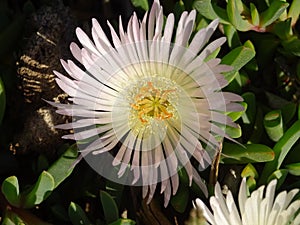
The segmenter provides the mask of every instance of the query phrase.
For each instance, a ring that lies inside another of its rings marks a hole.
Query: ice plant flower
[[[62,129],[73,129],[74,133],[63,137],[76,140],[85,159],[97,172],[109,179],[125,184],[143,186],[143,196],[151,200],[155,192],[157,184],[161,182],[161,191],[165,197],[165,205],[167,205],[172,194],[176,193],[179,183],[178,171],[182,168],[186,170],[190,183],[194,180],[207,195],[206,187],[190,160],[198,161],[200,170],[209,165],[222,138],[227,137],[224,126],[237,126],[224,112],[243,110],[238,102],[243,101],[241,97],[232,93],[225,93],[220,90],[228,84],[222,73],[232,70],[230,66],[220,64],[220,58],[205,59],[226,41],[223,37],[206,44],[219,24],[217,20],[192,35],[196,16],[196,11],[182,13],[176,29],[174,15],[169,14],[164,24],[163,9],[158,0],[155,0],[150,11],[146,13],[141,22],[134,13],[125,31],[120,17],[118,34],[108,21],[111,37],[111,42],[97,21],[92,19],[92,41],[79,27],[75,30],[82,47],[72,42],[70,48],[73,55],[83,66],[84,70],[71,61],[61,61],[70,78],[55,71],[57,84],[69,95],[71,104],[62,104],[52,103],[60,114],[72,116],[73,122],[56,126]]]
[[[277,180],[273,180],[270,182],[265,191],[265,186],[261,186],[256,190],[252,192],[250,196],[247,195],[247,190],[246,179],[244,178],[241,183],[238,198],[238,206],[235,204],[232,193],[228,191],[226,198],[223,195],[219,184],[217,183],[215,187],[215,196],[210,197],[210,203],[213,213],[208,208],[200,199],[196,199],[196,207],[199,209],[204,211],[203,215],[211,225],[289,225],[300,225],[300,216],[299,212],[300,206],[300,200],[292,200],[299,191],[299,189],[294,189],[288,192],[284,191],[280,192],[275,199],[275,192]]]

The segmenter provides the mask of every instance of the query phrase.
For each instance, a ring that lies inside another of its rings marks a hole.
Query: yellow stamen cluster
[[[147,82],[147,86],[142,87],[140,90],[139,94],[136,95],[134,99],[134,103],[130,105],[132,108],[138,112],[138,117],[143,124],[148,123],[148,117],[160,120],[163,120],[168,119],[173,117],[173,113],[169,112],[169,108],[172,107],[170,103],[167,98],[170,93],[176,91],[174,90],[167,90],[161,91],[157,89],[154,87],[152,82]]]

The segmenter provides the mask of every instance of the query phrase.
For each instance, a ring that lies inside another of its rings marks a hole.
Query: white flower
[[[183,12],[175,32],[174,15],[170,14],[164,23],[163,10],[158,0],[155,0],[150,12],[146,13],[142,21],[139,21],[135,13],[130,19],[126,31],[123,30],[121,17],[119,23],[119,37],[108,21],[111,34],[111,43],[96,20],[92,19],[92,41],[79,27],[75,31],[83,48],[72,42],[70,46],[73,56],[85,67],[85,71],[71,61],[61,61],[64,68],[72,79],[55,71],[57,84],[70,96],[71,104],[50,103],[58,108],[57,113],[74,117],[73,123],[56,126],[62,129],[74,129],[74,134],[64,136],[64,138],[77,140],[83,156],[96,171],[107,178],[125,184],[143,186],[143,196],[151,200],[157,185],[161,181],[161,191],[165,196],[165,205],[167,205],[172,194],[176,193],[179,184],[178,169],[185,168],[191,184],[193,179],[207,196],[207,189],[190,160],[191,156],[198,161],[200,170],[209,165],[222,138],[228,136],[218,125],[238,126],[223,112],[244,110],[238,102],[243,100],[240,96],[230,93],[221,92],[221,88],[228,84],[221,73],[231,70],[230,66],[220,64],[221,59],[210,59],[205,63],[205,59],[225,42],[225,38],[220,38],[206,45],[218,25],[217,19],[191,37],[195,22],[196,11]]]
[[[265,185],[252,192],[250,196],[247,195],[247,188],[245,177],[242,181],[238,197],[238,207],[236,206],[231,191],[228,192],[225,199],[223,195],[219,184],[217,183],[215,187],[215,196],[210,197],[210,203],[213,213],[212,213],[200,199],[196,199],[196,207],[204,211],[204,216],[210,224],[215,225],[286,225],[291,224],[296,225],[300,225],[300,214],[296,215],[299,211],[300,207],[300,200],[292,200],[299,191],[298,189],[294,189],[288,192],[284,191],[280,192],[275,199],[275,192],[277,180],[272,180],[268,185],[264,194]]]

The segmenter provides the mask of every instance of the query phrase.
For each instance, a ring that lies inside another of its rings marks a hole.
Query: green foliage
[[[71,221],[73,225],[90,225],[92,224],[87,217],[85,213],[80,206],[73,202],[71,202],[69,206],[68,213]]]
[[[2,184],[2,190],[1,190],[4,195],[9,203],[12,205],[17,207],[20,206],[20,198],[19,189],[19,185],[17,177],[13,176],[11,176],[4,180]]]
[[[132,3],[134,7],[139,8],[140,8],[146,11],[147,10],[149,10],[149,5],[148,0],[131,0],[131,4]]]
[[[252,59],[255,55],[255,51],[253,45],[248,41],[242,46],[238,47],[234,49],[225,56],[222,59],[222,63],[233,66],[233,70],[224,74],[229,83],[234,79],[237,74],[238,71]]]
[[[115,202],[112,197],[108,193],[104,191],[100,191],[100,197],[104,213],[105,219],[107,224],[113,223],[115,221],[119,219],[119,213],[118,208]]]
[[[224,143],[222,154],[222,158],[221,161],[227,164],[243,164],[257,162],[265,162],[272,161],[274,158],[274,153],[271,148],[265,145],[259,144],[247,144],[244,146],[239,145],[230,143]]]
[[[24,195],[23,198],[24,199],[21,206],[24,208],[31,208],[39,204],[46,199],[53,190],[55,187],[54,179],[51,174],[45,171],[43,171],[39,177],[38,181],[36,183],[32,189],[29,193]]]

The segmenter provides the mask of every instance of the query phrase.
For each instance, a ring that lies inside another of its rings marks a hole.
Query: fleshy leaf
[[[264,118],[264,126],[268,135],[272,141],[277,142],[283,135],[283,124],[281,112],[280,110],[275,110],[266,114]]]
[[[289,164],[285,166],[289,173],[295,176],[300,176],[300,161],[299,163],[295,163]]]
[[[90,222],[82,208],[77,204],[73,202],[71,202],[69,206],[68,211],[69,217],[73,225],[91,225],[92,223]]]
[[[284,1],[278,0],[280,1],[272,1],[271,5],[267,8],[267,10],[261,13],[261,18],[260,25],[261,27],[265,27],[271,24],[279,18],[280,16],[289,5],[289,4]]]
[[[256,7],[253,3],[250,3],[250,11],[251,15],[252,23],[254,26],[258,26],[260,21],[259,14],[259,13]]]
[[[271,148],[265,145],[259,144],[246,144],[245,147],[236,144],[228,143],[224,143],[221,160],[223,162],[226,164],[241,164],[257,162],[265,162],[272,161],[274,158],[274,153]]]
[[[226,55],[222,58],[222,63],[225,64],[232,66],[233,66],[233,70],[229,72],[224,73],[225,78],[227,79],[229,83],[233,80],[237,71],[238,71],[252,59],[255,55],[255,51],[254,49],[249,47],[251,42],[249,41],[247,41],[244,45],[236,48],[231,51]]]
[[[250,163],[248,163],[243,170],[241,174],[242,177],[249,177],[258,178],[258,173],[254,166]]]
[[[110,195],[106,192],[101,190],[100,193],[100,197],[104,213],[105,219],[108,224],[113,222],[119,219],[119,215],[118,208],[114,200],[111,195]]]
[[[45,171],[43,171],[39,177],[38,180],[31,191],[22,198],[23,199],[22,206],[24,208],[31,208],[39,204],[47,198],[53,190],[54,190],[55,186],[54,180],[51,174]]]
[[[48,169],[48,173],[50,173],[54,179],[55,183],[55,188],[65,179],[71,174],[74,168],[74,163],[75,163],[77,159],[78,153],[77,148],[75,143],[74,145],[70,146],[62,156]]]
[[[1,190],[8,202],[12,205],[18,207],[20,206],[20,200],[19,185],[18,180],[16,176],[12,176],[7,178],[3,181]]]
[[[200,14],[208,19],[213,20],[219,18],[221,23],[228,24],[228,19],[226,11],[222,8],[211,2],[211,0],[196,0],[193,2],[193,6]]]
[[[288,170],[286,169],[280,169],[275,171],[268,177],[267,182],[269,183],[271,180],[276,179],[278,180],[277,187],[278,188],[283,184],[285,180],[288,173]]]
[[[260,179],[260,184],[265,183],[265,182],[272,172],[280,168],[281,165],[283,161],[288,153],[292,148],[293,145],[299,140],[300,136],[300,128],[299,130],[300,124],[300,120],[298,120],[287,130],[281,138],[276,144],[273,149],[275,154],[275,158],[273,161],[266,163],[263,171],[262,172]]]
[[[241,14],[243,13],[238,5],[238,4],[242,5],[242,4],[241,0],[228,0],[227,7],[227,12],[228,18],[231,23],[237,30],[242,31],[247,31],[251,30],[252,24],[251,24],[246,20],[244,20]]]
[[[299,8],[300,2],[300,0],[293,0],[289,9],[287,17],[292,19],[292,25],[293,27],[296,23],[298,19],[300,11],[300,6]]]
[[[141,8],[146,11],[149,10],[149,5],[148,0],[131,0],[131,4],[132,3],[134,7],[139,8]]]

